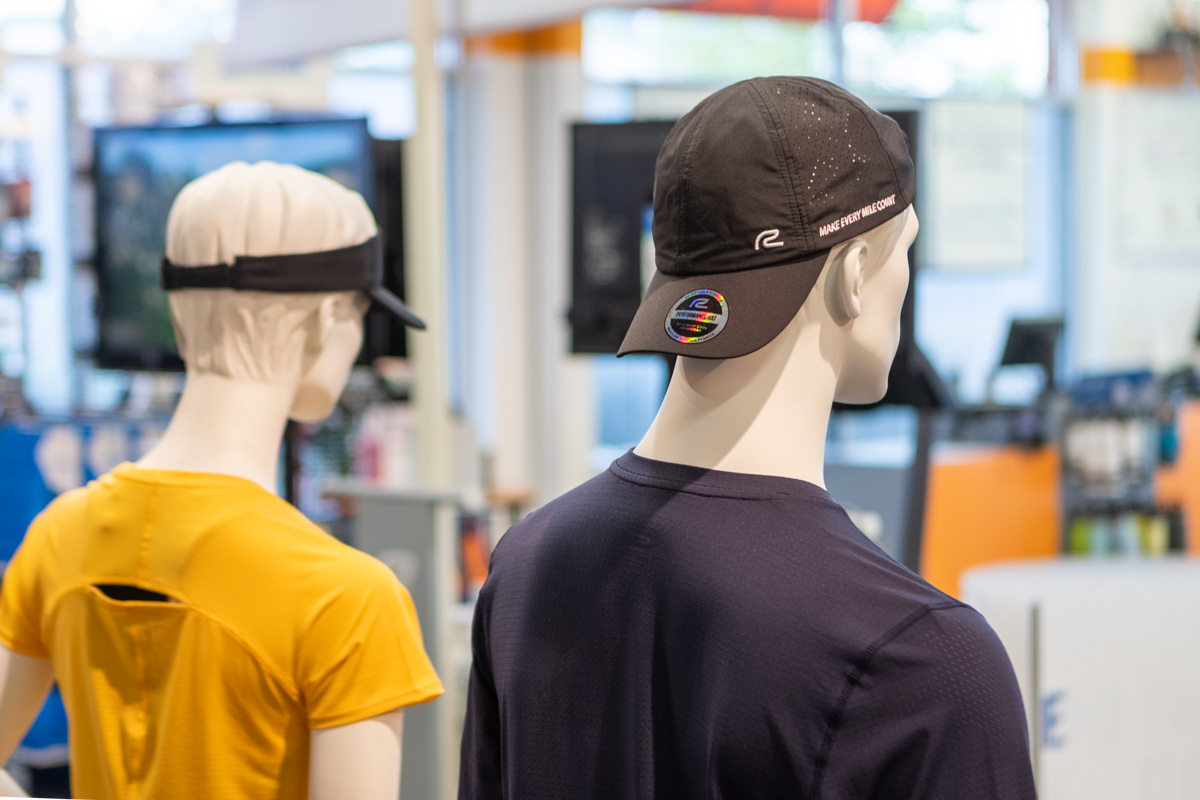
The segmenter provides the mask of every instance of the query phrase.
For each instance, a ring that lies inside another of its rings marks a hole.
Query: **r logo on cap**
[[[719,334],[725,327],[729,314],[727,302],[721,293],[708,289],[700,289],[687,294],[677,302],[667,316],[665,325],[666,333],[674,340],[684,344],[694,344],[710,340]]]
[[[757,251],[763,248],[775,248],[785,246],[785,242],[779,241],[780,229],[769,229],[763,231],[757,236],[754,249]]]

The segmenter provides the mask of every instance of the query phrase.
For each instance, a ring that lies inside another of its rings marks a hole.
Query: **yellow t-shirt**
[[[423,648],[418,621],[408,592],[381,562],[330,537],[284,501],[249,481],[224,475],[147,470],[128,464],[85,487],[59,497],[36,519],[4,576],[0,602],[0,642],[19,654],[52,659],[68,714],[74,795],[95,799],[307,798],[310,730],[347,724],[438,697],[443,690]],[[115,599],[128,593],[109,586],[134,586],[166,596],[168,601]]]

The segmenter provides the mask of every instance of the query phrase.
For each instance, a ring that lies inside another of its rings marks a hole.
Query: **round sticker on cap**
[[[687,294],[677,302],[667,316],[665,325],[666,333],[673,339],[684,344],[695,344],[710,340],[719,334],[727,324],[729,314],[727,302],[721,293],[708,289],[700,289]]]

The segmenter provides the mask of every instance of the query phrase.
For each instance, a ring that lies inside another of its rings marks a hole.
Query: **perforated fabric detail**
[[[567,798],[574,800],[655,800],[661,798],[740,800],[1034,800],[1023,709],[1010,663],[994,634],[978,614],[930,586],[870,543],[822,488],[798,480],[706,470],[641,458],[630,452],[599,476],[526,517],[500,540],[476,608],[472,636],[474,656],[462,748],[460,799]]]
[[[897,173],[888,147],[907,146],[897,124],[862,104],[814,88],[819,82],[798,83],[790,80],[777,80],[767,86],[766,98],[780,126],[787,134],[788,172],[804,212],[808,245],[812,249],[827,247],[877,226],[901,211],[911,202],[911,190]],[[821,228],[896,194],[893,204],[822,237]],[[891,126],[883,131],[886,144],[881,137],[880,126]],[[906,152],[894,154],[908,158]]]
[[[983,619],[967,606],[930,610],[881,646],[861,673],[855,675],[829,749],[827,770],[812,797],[921,798],[925,800],[1005,800],[1035,797],[1026,727],[1013,724],[1013,713],[1023,703],[1002,645]]]

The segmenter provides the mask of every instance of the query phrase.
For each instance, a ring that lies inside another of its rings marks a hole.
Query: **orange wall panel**
[[[1157,476],[1156,496],[1160,505],[1178,505],[1183,509],[1189,553],[1200,556],[1200,402],[1192,402],[1181,407],[1179,421],[1179,453],[1175,464],[1161,469]]]
[[[469,55],[484,54],[511,56],[546,56],[550,55],[579,56],[582,50],[582,20],[573,20],[559,24],[531,30],[513,31],[466,37],[465,50]]]
[[[959,581],[965,569],[993,562],[1054,556],[1060,552],[1060,461],[1057,447],[1028,451],[1009,446],[936,453],[933,457],[930,471],[921,559],[921,574],[935,586],[956,597],[960,593]]]

